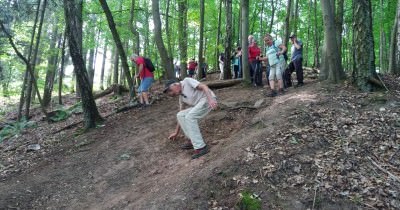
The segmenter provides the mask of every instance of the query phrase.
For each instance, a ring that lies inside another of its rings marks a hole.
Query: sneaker
[[[285,91],[284,89],[280,89],[278,93],[278,95],[283,95]]]
[[[193,149],[193,146],[191,142],[189,140],[188,142],[180,146],[182,147],[179,148],[186,150]]]
[[[192,154],[192,159],[196,159],[208,153],[209,151],[207,144],[206,146],[202,147],[204,148],[197,149],[195,150],[193,156]]]
[[[267,97],[274,97],[278,95],[276,91],[274,90],[272,90],[271,93],[267,94]]]

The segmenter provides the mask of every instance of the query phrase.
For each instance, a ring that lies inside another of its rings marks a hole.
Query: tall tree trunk
[[[59,52],[59,45],[56,49],[56,45],[57,41],[58,41],[60,46],[60,39],[58,40],[59,36],[58,32],[57,17],[56,20],[53,26],[52,37],[50,43],[50,53],[48,59],[48,63],[45,81],[45,84],[43,96],[43,105],[47,108],[51,100],[51,97],[53,89],[55,76],[57,68],[57,64],[58,62],[57,60]]]
[[[325,36],[324,43],[324,50],[323,55],[324,54],[322,63],[326,64],[320,69],[327,74],[327,78],[330,82],[334,83],[338,83],[340,79],[342,79],[340,75],[343,75],[339,72],[343,71],[341,61],[339,57],[338,50],[336,35],[336,30],[334,22],[334,17],[333,10],[332,6],[329,1],[321,1],[321,6],[323,15]]]
[[[216,45],[214,59],[215,57],[215,69],[218,70],[219,63],[218,60],[219,52],[219,48],[221,36],[221,31],[222,13],[222,4],[224,0],[220,0],[219,2],[218,19],[217,34]]]
[[[178,27],[178,35],[179,43],[178,41],[180,56],[180,72],[181,78],[183,78],[187,77],[187,62],[188,58],[187,53],[187,16],[188,4],[187,0],[182,0],[178,1],[179,14]]]
[[[134,90],[135,90],[133,81],[130,72],[129,67],[127,61],[127,57],[120,38],[116,28],[114,20],[110,10],[106,1],[107,0],[99,0],[100,3],[106,15],[109,27],[113,37],[116,47],[117,47],[121,62],[127,81],[129,88],[131,91],[130,96],[134,98],[135,94]]]
[[[342,48],[342,39],[343,25],[344,7],[344,0],[337,0],[337,4],[335,16],[336,34],[337,44],[338,48],[339,58],[342,58],[342,52],[341,54]]]
[[[87,63],[88,73],[90,86],[93,90],[93,83],[95,70],[94,67],[94,63],[95,49],[93,48],[92,47],[89,51],[89,59]]]
[[[198,73],[197,77],[200,81],[201,78],[203,78],[203,73],[201,69],[201,68],[203,65],[204,60],[203,58],[203,54],[204,32],[204,0],[200,0],[200,18],[199,37],[199,42],[198,61]]]
[[[162,27],[160,18],[159,7],[159,1],[157,0],[152,0],[152,10],[154,26],[154,37],[162,63],[166,71],[166,78],[171,79],[175,78],[175,74],[173,66],[173,61],[169,55],[164,45],[164,43],[162,37],[162,30],[161,32]]]
[[[226,30],[225,45],[225,49],[224,72],[224,76],[223,74],[224,79],[228,79],[232,78],[231,71],[231,61],[230,56],[231,58],[232,44],[232,0],[225,0],[226,4]]]
[[[274,22],[275,12],[276,8],[274,2],[274,0],[271,0],[271,8],[272,12],[269,26],[268,33],[270,34],[272,33],[272,29]]]
[[[168,52],[170,52],[172,56],[173,54],[171,42],[170,24],[169,20],[170,12],[169,14],[170,8],[170,0],[167,0],[166,4],[165,25],[166,34],[164,35],[166,35],[167,43]]]
[[[39,15],[41,0],[38,0],[37,5],[35,18],[33,28],[31,35],[31,37],[28,54],[28,59],[27,57],[28,62],[26,64],[26,68],[24,76],[24,78],[21,90],[20,99],[18,108],[18,112],[17,119],[18,121],[22,120],[22,112],[23,106],[25,102],[25,92],[27,88],[28,81],[29,75],[29,69],[31,68],[30,63],[32,53],[35,37],[37,24],[39,19]]]
[[[320,45],[320,32],[318,28],[317,10],[317,0],[314,0],[314,36],[315,49],[314,58],[314,62],[313,67],[318,68],[320,68],[320,59],[319,55],[320,55],[319,51]],[[324,79],[326,79],[325,77]]]
[[[371,0],[365,0],[363,1],[353,1],[353,14],[354,38],[355,68],[353,74],[353,76],[357,86],[364,91],[372,91],[376,89],[375,83],[371,82],[373,80],[379,81],[375,69],[375,63],[374,42],[372,26],[372,17]]]
[[[293,18],[292,23],[293,23],[292,30],[294,33],[297,33],[298,24],[299,20],[299,0],[296,0],[295,7],[293,14]]]
[[[29,119],[30,112],[31,98],[33,91],[38,92],[37,86],[33,85],[38,81],[33,81],[36,79],[35,70],[35,69],[39,47],[41,37],[41,33],[44,19],[45,12],[47,5],[47,0],[44,0],[42,7],[41,17],[40,17],[38,29],[33,57],[30,61],[31,65],[32,72],[29,77],[27,89],[25,107],[25,119]],[[33,86],[35,86],[35,89],[33,89]]]
[[[136,43],[132,46],[134,46],[133,52],[138,55],[140,54],[140,36],[138,30],[137,32],[136,22],[134,18],[135,16],[135,12],[134,14],[135,8],[135,4],[136,0],[132,0],[131,3],[130,13],[129,26],[130,29],[132,34],[134,35],[135,39],[134,43]]]
[[[380,0],[380,36],[379,55],[379,62],[380,72],[387,72],[387,58],[386,41],[384,27],[383,28],[384,23],[383,19],[384,9],[384,0]]]
[[[62,95],[63,83],[64,71],[65,57],[65,46],[67,34],[66,27],[64,32],[63,39],[61,54],[61,64],[59,72],[59,85],[58,92],[58,102],[61,106],[63,104],[62,101]]]
[[[8,91],[8,87],[7,87],[5,79],[4,72],[3,64],[0,61],[0,81],[2,85],[2,92],[3,97],[8,97],[9,95]]]
[[[241,42],[242,50],[242,68],[243,78],[245,83],[250,84],[250,74],[249,70],[248,53],[248,41],[246,37],[248,37],[249,33],[249,0],[241,0],[241,7],[242,17],[241,21],[242,25],[242,38]]]
[[[82,98],[82,106],[84,114],[84,121],[85,129],[95,128],[97,123],[103,120],[98,111],[91,89],[89,85],[89,81],[88,76],[85,65],[82,55],[82,10],[83,0],[64,0],[65,17],[68,34],[68,40],[70,52],[72,59],[78,83]]]
[[[290,31],[290,18],[291,10],[292,0],[287,0],[286,14],[284,26],[284,30],[283,43],[285,46],[288,46],[288,43]]]
[[[105,67],[105,63],[107,56],[106,57],[107,51],[107,41],[105,41],[104,45],[104,49],[103,53],[102,62],[101,72],[100,79],[100,89],[103,90],[104,90],[104,77]]]
[[[389,72],[393,74],[400,74],[400,20],[400,0],[398,0],[397,6],[397,10],[395,19],[391,34],[390,50],[389,57]]]
[[[117,47],[115,47],[114,50],[115,50],[114,53],[114,57],[113,74],[113,84],[115,85],[120,83],[118,81],[119,77],[119,70],[118,72],[119,66],[119,55]],[[118,94],[120,94],[119,92]]]

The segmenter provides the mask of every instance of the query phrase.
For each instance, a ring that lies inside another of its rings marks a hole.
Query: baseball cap
[[[289,37],[290,38],[292,38],[296,36],[292,31]]]

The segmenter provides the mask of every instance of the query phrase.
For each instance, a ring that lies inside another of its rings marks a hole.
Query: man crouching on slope
[[[198,120],[204,117],[209,113],[211,109],[215,109],[217,106],[216,95],[205,85],[192,78],[185,78],[182,82],[168,81],[163,92],[171,96],[179,96],[179,100],[180,110],[177,114],[178,123],[175,132],[171,134],[168,138],[174,141],[182,128],[184,133],[191,141],[181,146],[182,149],[194,149],[193,159],[198,158],[209,152],[208,146],[204,142],[198,124]],[[191,107],[184,110],[184,104],[185,104]]]

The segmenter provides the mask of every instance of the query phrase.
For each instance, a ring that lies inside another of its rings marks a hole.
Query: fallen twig
[[[388,174],[390,178],[391,177],[394,180],[400,183],[400,178],[396,176],[387,170],[383,168],[379,165],[373,160],[372,159],[371,157],[367,156],[367,157],[372,163],[372,164],[382,171]]]

